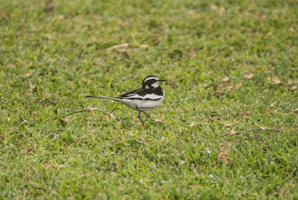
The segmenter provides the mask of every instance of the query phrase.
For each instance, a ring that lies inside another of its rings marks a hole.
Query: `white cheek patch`
[[[151,85],[151,86],[155,88],[157,88],[159,86],[158,83],[159,82],[156,82]]]
[[[146,84],[145,89],[149,89],[149,86],[147,85]]]

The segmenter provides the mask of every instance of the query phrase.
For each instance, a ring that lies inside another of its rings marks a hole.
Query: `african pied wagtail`
[[[144,125],[144,122],[141,117],[141,113],[143,112],[146,116],[147,121],[148,117],[152,120],[149,114],[145,112],[145,111],[153,109],[159,106],[162,101],[164,98],[165,94],[164,90],[160,87],[158,83],[162,81],[166,81],[167,80],[157,78],[157,77],[153,75],[149,75],[143,80],[142,84],[142,88],[131,91],[121,95],[118,97],[95,96],[91,95],[85,97],[101,98],[114,100],[124,104],[129,107],[133,109],[138,111],[137,115]]]

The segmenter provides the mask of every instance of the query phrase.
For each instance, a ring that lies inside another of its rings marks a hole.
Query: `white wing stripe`
[[[160,99],[162,96],[157,95],[153,94],[148,94],[144,96],[140,96],[140,95],[135,94],[127,97],[125,97],[123,98],[130,99],[136,99],[134,98],[141,99]]]
[[[157,95],[153,94],[148,94],[143,97],[145,100],[146,98],[153,99],[158,99],[162,97],[162,96]]]

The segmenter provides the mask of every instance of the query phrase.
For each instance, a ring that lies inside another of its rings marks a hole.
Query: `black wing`
[[[139,89],[137,89],[123,94],[118,97],[119,98],[125,98],[137,95],[141,96],[145,96],[146,94],[145,89],[141,88]]]

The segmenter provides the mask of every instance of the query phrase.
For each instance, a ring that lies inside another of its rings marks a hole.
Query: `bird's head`
[[[167,81],[164,79],[160,79],[155,76],[156,75],[151,75],[147,76],[143,81],[142,86],[144,89],[150,89],[154,88],[152,89],[159,87],[159,84],[158,83],[162,81]]]

